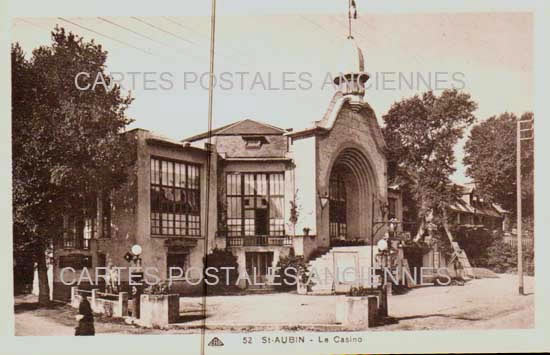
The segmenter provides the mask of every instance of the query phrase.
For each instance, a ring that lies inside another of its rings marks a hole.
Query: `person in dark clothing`
[[[84,297],[79,305],[79,313],[76,317],[79,323],[75,329],[75,336],[82,336],[95,335],[94,320],[92,311],[91,306],[88,300]]]

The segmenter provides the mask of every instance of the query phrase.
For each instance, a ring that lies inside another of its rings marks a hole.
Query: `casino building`
[[[161,278],[166,277],[170,266],[177,266],[191,270],[179,289],[183,293],[194,290],[190,282],[201,278],[204,254],[216,248],[228,250],[237,257],[240,273],[256,269],[260,278],[268,278],[267,268],[276,265],[280,257],[293,253],[306,257],[333,254],[335,261],[341,256],[344,264],[362,265],[366,259],[364,253],[351,247],[336,255],[336,244],[370,245],[373,221],[383,220],[384,206],[391,216],[401,220],[402,209],[399,190],[388,188],[385,144],[373,109],[364,98],[364,86],[367,79],[362,51],[350,39],[343,51],[346,59],[335,78],[338,89],[328,104],[325,114],[309,128],[297,131],[281,128],[248,118],[180,141],[162,137],[144,129],[135,129],[126,133],[134,138],[137,157],[126,184],[116,191],[104,192],[87,212],[64,217],[64,233],[60,244],[54,247],[54,298],[67,298],[69,289],[59,278],[61,268],[71,266],[76,270],[76,278],[82,269],[109,265],[129,267],[129,263],[124,257],[135,243],[141,245],[141,265],[156,268]],[[384,235],[384,227],[374,237],[374,244]],[[241,287],[251,287],[244,282]]]

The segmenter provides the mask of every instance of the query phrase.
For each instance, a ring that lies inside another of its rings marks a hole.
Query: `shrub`
[[[275,282],[276,284],[276,288],[280,290],[288,290],[296,288],[296,278],[300,282],[304,284],[308,281],[309,275],[308,265],[303,256],[295,256],[292,252],[289,256],[281,257],[277,265],[279,267]]]
[[[146,294],[157,295],[166,295],[171,293],[170,290],[170,286],[168,281],[161,281],[163,282],[156,283],[151,285],[144,289],[144,293]]]
[[[365,287],[359,286],[357,287],[351,287],[347,294],[347,296],[356,297],[361,297],[371,295],[373,294],[373,291],[370,289]]]

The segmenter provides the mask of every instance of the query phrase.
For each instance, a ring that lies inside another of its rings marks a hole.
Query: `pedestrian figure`
[[[453,261],[453,265],[455,270],[455,277],[452,283],[460,286],[462,286],[465,284],[465,280],[463,276],[464,274],[464,269],[459,259],[455,256]]]
[[[78,321],[78,325],[75,329],[75,336],[82,336],[95,335],[94,320],[92,311],[91,306],[88,300],[84,296],[79,305],[79,314],[75,317]]]

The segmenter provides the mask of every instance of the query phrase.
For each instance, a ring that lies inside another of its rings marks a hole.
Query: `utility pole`
[[[519,295],[524,295],[523,269],[522,232],[522,202],[521,179],[521,141],[525,140],[529,140],[533,138],[532,134],[526,137],[522,137],[521,132],[533,132],[533,127],[532,125],[533,119],[521,121],[523,120],[517,119],[516,146],[516,171],[517,209],[517,226],[516,230],[517,234],[518,274]],[[531,127],[523,129],[521,125],[523,123],[531,123]]]
[[[209,245],[209,237],[210,227],[209,223],[210,201],[211,166],[213,152],[212,145],[213,98],[214,84],[214,70],[215,48],[216,10],[216,0],[211,0],[210,32],[209,69],[208,105],[208,135],[206,149],[208,154],[207,159],[207,165],[206,170],[207,174],[206,191],[206,210],[207,212],[205,216],[206,232],[204,240],[204,251],[205,269],[208,267],[207,260]],[[202,305],[202,311],[201,344],[200,353],[205,355],[205,341],[206,319],[207,285],[205,282],[203,286]]]

